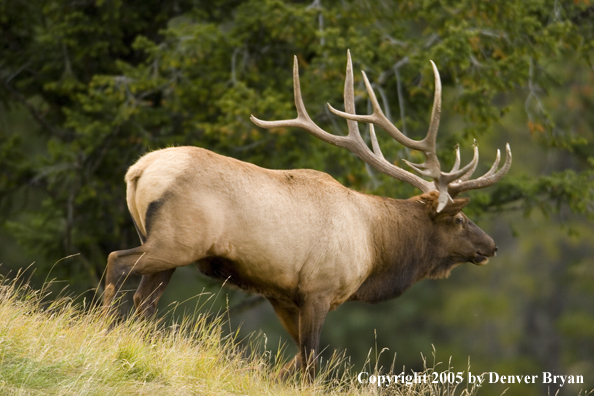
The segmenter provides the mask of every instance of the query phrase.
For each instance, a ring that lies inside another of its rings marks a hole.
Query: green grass
[[[265,336],[255,337],[249,352],[238,347],[234,335],[223,335],[223,319],[201,314],[190,315],[174,326],[166,326],[163,322],[120,319],[104,315],[100,309],[85,309],[84,304],[67,297],[60,297],[52,301],[47,290],[35,290],[17,281],[0,280],[0,395],[314,395],[458,395],[462,396],[475,395],[479,389],[464,383],[457,386],[423,383],[410,386],[402,385],[379,389],[374,386],[358,384],[357,376],[360,371],[367,371],[370,375],[385,371],[368,363],[363,370],[348,367],[344,358],[337,357],[322,365],[321,373],[313,384],[303,384],[298,376],[285,383],[274,380],[282,364],[281,353],[265,351]],[[426,373],[430,376],[434,368],[427,368]]]

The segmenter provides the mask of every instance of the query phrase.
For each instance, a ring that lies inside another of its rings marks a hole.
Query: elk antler
[[[337,136],[324,131],[311,120],[304,106],[300,88],[297,57],[294,57],[293,77],[295,104],[298,116],[291,120],[267,121],[260,120],[252,115],[251,120],[257,125],[264,128],[287,127],[295,127],[303,129],[325,142],[350,150],[365,162],[379,171],[399,180],[407,182],[425,193],[436,189],[439,193],[439,204],[437,209],[438,213],[460,192],[490,186],[502,178],[511,166],[511,152],[508,144],[506,148],[506,160],[502,168],[497,170],[500,157],[499,150],[493,167],[484,175],[475,180],[469,180],[478,163],[478,147],[475,141],[473,160],[460,170],[459,147],[456,148],[456,160],[451,172],[442,172],[436,152],[435,145],[441,110],[441,82],[436,65],[431,61],[435,77],[434,103],[428,132],[424,139],[418,141],[410,139],[401,132],[385,116],[379,104],[366,74],[362,72],[365,84],[373,107],[373,113],[369,115],[355,115],[352,63],[349,50],[347,54],[347,63],[344,94],[345,112],[337,110],[328,104],[330,110],[335,114],[347,120],[348,136]],[[420,175],[434,179],[432,183],[387,161],[381,151],[373,128],[374,124],[382,128],[395,140],[409,148],[423,152],[426,161],[421,164],[414,164],[404,160],[407,165]],[[373,151],[371,151],[361,136],[358,127],[357,121],[369,123]]]

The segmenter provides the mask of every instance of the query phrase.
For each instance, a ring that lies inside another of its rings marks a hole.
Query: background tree
[[[347,125],[329,115],[324,103],[340,105],[347,48],[353,53],[354,69],[365,69],[394,124],[414,139],[425,135],[434,90],[429,58],[438,64],[444,87],[444,111],[439,143],[440,157],[451,164],[454,144],[460,143],[467,157],[474,137],[481,143],[482,167],[490,166],[494,150],[510,140],[515,157],[512,170],[501,184],[484,192],[474,192],[467,212],[495,237],[502,253],[488,268],[459,268],[447,282],[423,282],[396,301],[374,307],[351,305],[331,315],[323,336],[346,349],[359,365],[374,342],[374,327],[379,347],[389,346],[401,364],[419,368],[419,351],[429,353],[433,342],[443,359],[452,354],[456,365],[465,369],[468,354],[476,371],[585,373],[593,371],[594,311],[591,240],[594,190],[592,120],[594,6],[587,1],[530,0],[521,2],[453,0],[401,1],[240,1],[32,1],[25,3],[0,0],[0,204],[2,272],[35,262],[36,273],[42,281],[58,259],[79,253],[53,267],[52,275],[66,280],[77,293],[98,286],[108,252],[137,245],[137,236],[126,209],[123,177],[128,166],[146,151],[172,145],[197,145],[269,168],[312,168],[327,171],[346,185],[362,191],[395,197],[410,197],[414,189],[376,173],[347,151],[323,143],[299,130],[260,130],[248,121],[252,113],[265,120],[294,117],[291,68],[293,54],[299,57],[304,99],[316,123],[337,134],[345,133]],[[379,132],[384,153],[397,164],[403,157],[419,161],[419,153],[409,152]],[[196,294],[205,282],[197,276],[195,282],[180,282],[165,298],[180,300],[182,284]],[[365,113],[370,106],[361,80],[356,75],[358,112]],[[277,331],[275,325],[265,325],[269,336]],[[248,320],[246,330],[262,325]],[[274,316],[251,312],[249,317]],[[524,393],[541,391],[531,386]]]

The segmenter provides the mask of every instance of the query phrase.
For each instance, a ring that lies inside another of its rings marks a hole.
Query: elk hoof
[[[298,354],[296,357],[284,365],[277,374],[275,378],[278,382],[286,382],[295,377],[296,374],[300,371],[301,367],[301,360]]]

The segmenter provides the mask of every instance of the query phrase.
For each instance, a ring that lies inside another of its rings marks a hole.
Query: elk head
[[[419,217],[432,224],[425,226],[419,225],[425,230],[434,230],[426,238],[432,241],[433,248],[431,252],[432,256],[439,258],[433,266],[429,266],[425,277],[434,279],[448,277],[452,269],[458,265],[467,262],[480,266],[487,264],[490,258],[496,254],[497,248],[493,239],[466,216],[462,211],[471,199],[467,198],[455,198],[440,211],[438,211],[439,204],[439,194],[436,190],[410,199],[421,206],[425,213]]]

